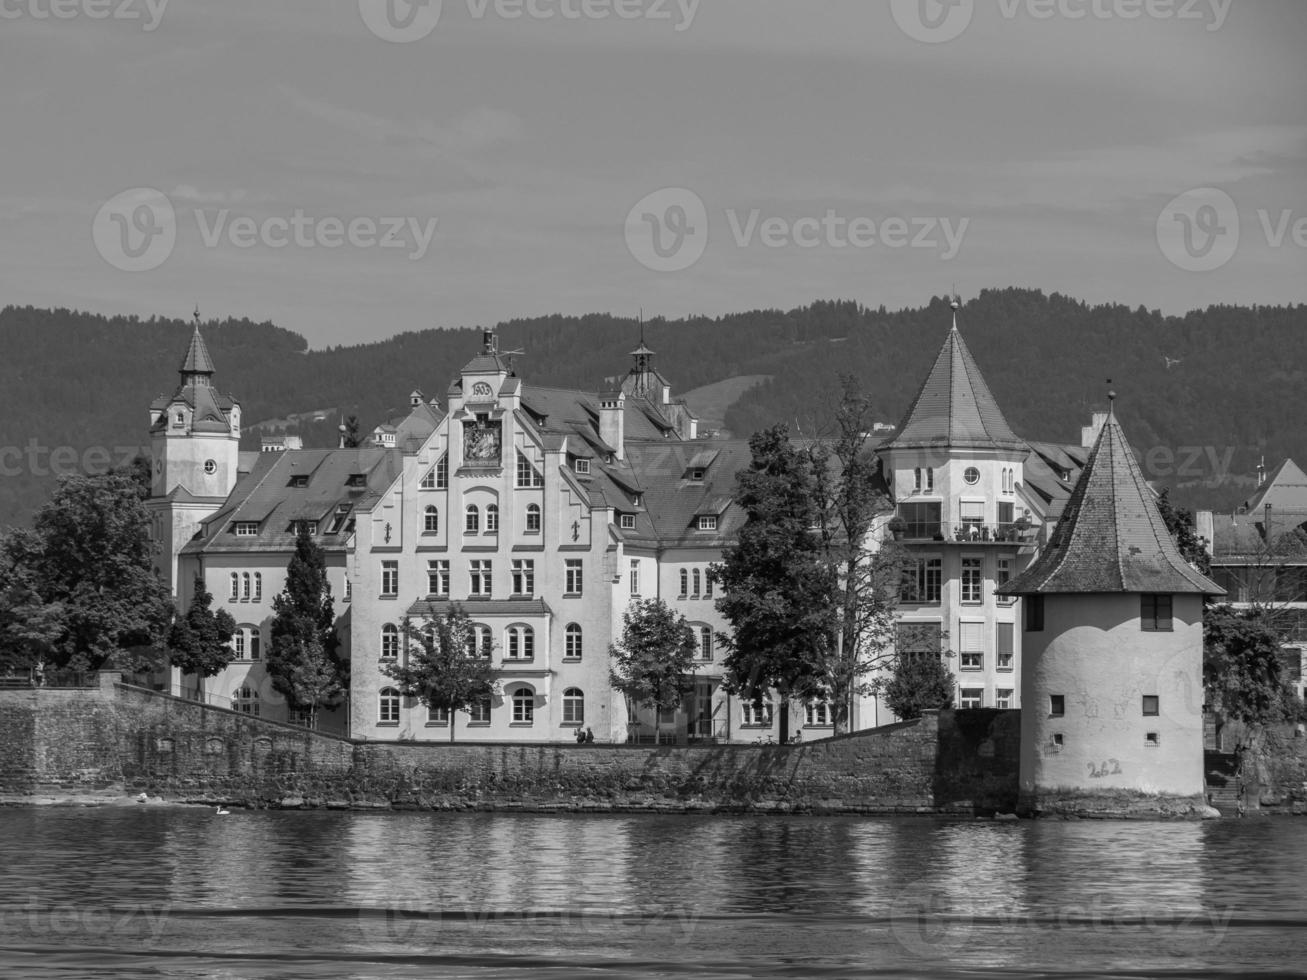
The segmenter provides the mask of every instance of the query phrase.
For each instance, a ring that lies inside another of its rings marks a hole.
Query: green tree
[[[0,589],[0,670],[29,671],[52,659],[53,645],[60,634],[64,610],[60,603],[46,604],[33,585],[30,569],[12,559],[8,548],[0,546],[0,563],[4,585]]]
[[[655,711],[656,741],[661,741],[661,713],[680,704],[688,690],[698,645],[694,632],[683,615],[675,613],[662,599],[633,600],[624,614],[621,639],[610,646],[610,680],[613,687],[624,695],[628,704]]]
[[[339,705],[348,687],[348,665],[339,661],[332,594],[326,571],[325,553],[309,534],[305,523],[298,526],[295,552],[288,566],[285,588],[273,600],[274,616],[271,624],[267,669],[275,689],[284,696],[293,708],[306,711],[314,721],[320,708]]]
[[[1183,558],[1205,575],[1211,575],[1210,557],[1204,540],[1197,536],[1193,513],[1186,509],[1174,507],[1169,500],[1169,488],[1162,491],[1156,501],[1158,509]]]
[[[236,628],[235,619],[224,609],[212,610],[212,596],[206,588],[202,577],[196,575],[193,596],[186,614],[174,622],[169,633],[168,642],[171,664],[186,673],[196,673],[202,701],[204,690],[204,679],[218,675],[231,663],[235,654],[231,644]]]
[[[476,703],[490,697],[496,689],[496,674],[488,654],[478,657],[475,627],[460,606],[452,605],[443,616],[427,618],[420,628],[408,620],[402,625],[408,651],[406,662],[387,665],[382,668],[383,672],[395,680],[401,696],[416,698],[428,708],[442,709],[448,714],[450,742],[454,741],[454,712],[468,710]]]
[[[1204,650],[1203,673],[1205,699],[1209,709],[1244,725],[1245,734],[1240,743],[1239,749],[1255,748],[1268,726],[1292,719],[1298,710],[1282,659],[1278,632],[1257,609],[1236,610],[1226,604],[1207,607],[1204,617]]]
[[[147,515],[134,480],[125,474],[111,473],[94,476],[70,476],[61,480],[50,500],[38,511],[31,531],[15,531],[3,542],[4,563],[20,570],[16,594],[8,593],[5,613],[11,635],[25,637],[27,656],[40,649],[46,667],[91,671],[110,667],[132,672],[157,668],[174,609],[170,591],[152,570]]]
[[[953,676],[941,656],[896,656],[892,673],[883,686],[885,704],[902,720],[919,719],[924,709],[945,709],[953,706]]]
[[[345,448],[358,448],[361,444],[359,416],[352,414],[346,418],[344,425],[345,429],[343,444]]]
[[[792,445],[785,424],[756,433],[750,440],[751,465],[737,474],[735,501],[748,515],[735,544],[724,551],[723,560],[712,572],[724,590],[716,605],[731,626],[732,634],[719,637],[727,652],[725,661],[727,689],[747,699],[762,700],[774,689],[780,699],[780,741],[789,741],[789,700],[829,696],[840,611],[836,603],[837,574],[827,559],[819,529],[822,518],[818,486],[810,456]]]
[[[841,377],[841,398],[835,413],[833,440],[817,440],[807,448],[814,480],[820,543],[825,564],[834,570],[834,600],[838,608],[837,630],[826,648],[831,651],[826,681],[831,700],[835,733],[847,732],[853,697],[871,693],[870,673],[891,661],[899,593],[906,555],[903,548],[871,539],[876,518],[893,508],[887,496],[879,490],[878,463],[868,444],[873,421],[871,404],[852,375]]]

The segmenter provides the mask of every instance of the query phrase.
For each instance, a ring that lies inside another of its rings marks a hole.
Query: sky
[[[479,325],[545,314],[714,315],[839,298],[892,309],[921,306],[932,296],[1016,285],[1176,313],[1213,304],[1307,302],[1307,2],[1286,0],[0,0],[0,303],[144,315],[269,320],[304,335],[313,347],[374,341],[406,330]]]

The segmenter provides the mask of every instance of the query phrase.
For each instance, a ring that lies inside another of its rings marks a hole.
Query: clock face
[[[204,466],[204,473],[211,475],[216,472],[217,466],[216,461],[210,459],[205,461]]]

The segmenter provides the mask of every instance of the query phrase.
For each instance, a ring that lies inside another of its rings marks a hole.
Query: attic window
[[[318,522],[313,520],[293,520],[288,529],[290,533],[298,535],[303,528],[309,536],[318,534]]]
[[[238,521],[233,524],[233,533],[237,536],[245,536],[252,537],[258,534],[259,523],[251,521]]]
[[[350,504],[344,503],[338,505],[331,524],[328,529],[327,534],[337,534],[344,525],[349,515],[351,508]]]
[[[580,475],[589,475],[591,471],[590,460],[585,458],[576,458],[573,462],[573,468],[576,473]]]
[[[309,484],[309,479],[308,475],[298,475],[291,475],[288,486],[294,488],[306,488]]]
[[[716,515],[700,515],[697,519],[697,529],[701,531],[712,531],[717,530],[718,524],[718,519]]]
[[[701,467],[690,468],[687,474],[687,478],[692,481],[696,481],[700,482],[704,480],[705,474],[705,469]]]
[[[367,483],[367,475],[363,473],[355,473],[348,476],[346,484],[347,487],[366,487]]]
[[[633,530],[636,526],[636,515],[632,514],[620,514],[620,528],[627,530]]]

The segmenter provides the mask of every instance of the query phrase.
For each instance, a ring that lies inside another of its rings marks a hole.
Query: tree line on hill
[[[1014,430],[1029,439],[1073,443],[1113,378],[1124,428],[1145,461],[1145,475],[1173,488],[1178,502],[1223,510],[1248,497],[1257,460],[1307,455],[1307,307],[1212,307],[1178,317],[1112,304],[1091,306],[1061,295],[1013,288],[983,291],[960,310],[959,326]],[[97,450],[119,463],[148,442],[147,405],[173,390],[192,324],[181,319],[107,317],[71,311],[10,307],[0,310],[0,460],[0,523],[26,523],[62,473],[109,468]],[[834,418],[838,375],[852,372],[872,396],[875,420],[897,424],[934,360],[953,316],[942,296],[920,308],[890,311],[847,301],[821,301],[791,311],[759,310],[713,318],[650,319],[642,334],[676,393],[739,375],[770,375],[772,380],[745,393],[727,412],[726,427],[741,438],[783,421],[798,433],[819,430]],[[245,425],[317,409],[331,409],[321,421],[303,420],[291,427],[310,446],[336,446],[339,426],[350,414],[361,420],[364,435],[388,417],[406,412],[410,390],[445,401],[449,382],[480,347],[481,334],[470,328],[408,332],[374,342],[311,351],[302,337],[268,323],[231,320],[202,325],[222,390],[240,398]],[[625,373],[642,332],[634,318],[595,314],[517,319],[497,325],[501,350],[524,349],[514,366],[528,383],[598,390],[604,379]],[[248,431],[242,448],[257,449],[260,433]]]

